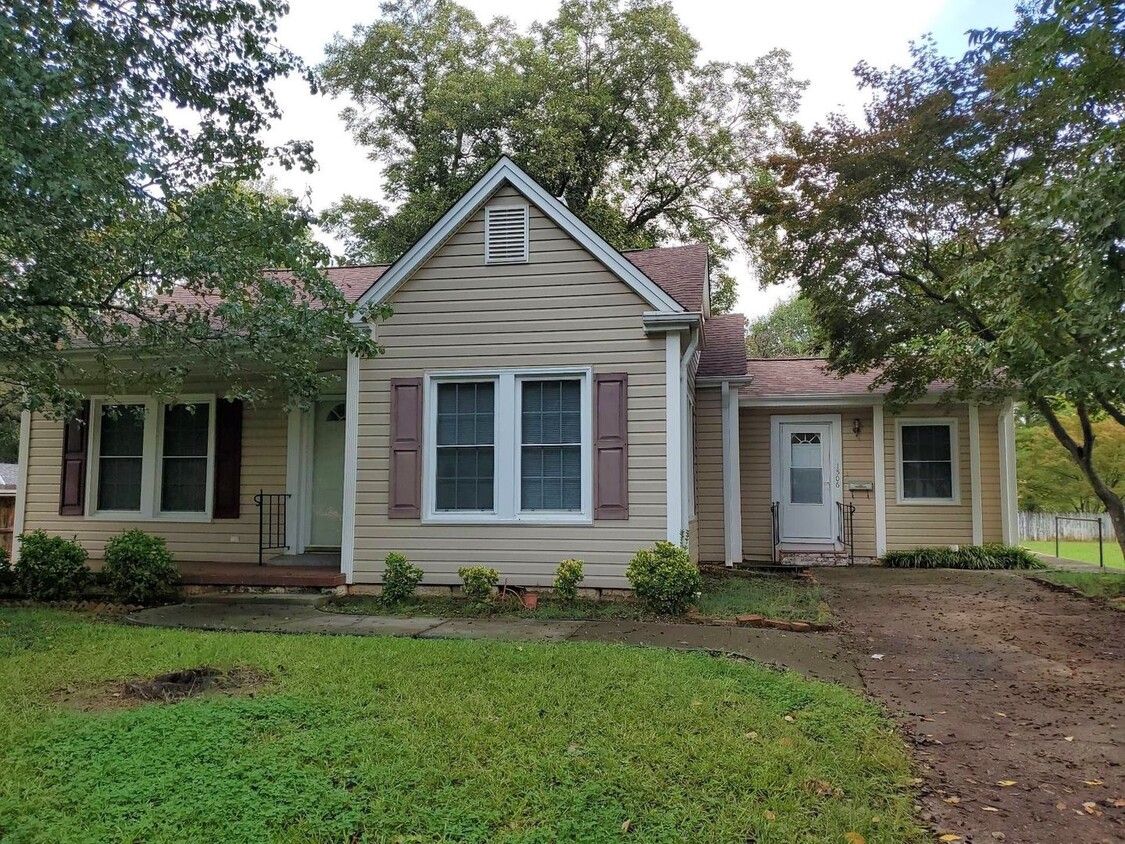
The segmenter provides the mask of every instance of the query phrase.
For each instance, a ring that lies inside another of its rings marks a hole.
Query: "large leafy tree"
[[[1017,430],[1016,445],[1017,449],[1019,504],[1021,510],[1052,512],[1097,512],[1105,509],[1084,473],[1044,421],[1035,418]],[[1097,447],[1094,457],[1098,471],[1106,484],[1119,496],[1125,495],[1125,427],[1106,417],[1091,423]],[[1073,438],[1081,438],[1081,424],[1075,413],[1059,413],[1060,421]]]
[[[271,161],[286,166],[312,166],[307,143],[268,147],[261,137],[279,111],[269,86],[277,77],[303,70],[295,57],[274,43],[275,23],[287,6],[278,0],[47,0],[6,5],[0,18],[0,221],[0,392],[8,400],[34,408],[62,409],[77,396],[67,385],[95,376],[115,389],[126,384],[173,394],[192,366],[232,380],[232,393],[248,397],[275,390],[305,400],[319,388],[321,356],[377,351],[369,336],[349,325],[350,307],[317,268],[328,256],[309,235],[310,214],[292,199],[247,187]],[[268,267],[289,267],[288,275],[264,273]]]
[[[809,301],[799,296],[794,296],[778,302],[765,314],[751,321],[748,326],[746,343],[748,356],[760,358],[774,358],[816,356],[820,351],[820,340],[817,326],[813,318]]]
[[[753,161],[774,145],[784,120],[793,112],[802,86],[791,78],[788,54],[777,49],[750,63],[702,62],[699,47],[666,3],[655,0],[564,0],[557,17],[521,33],[503,18],[482,22],[469,10],[449,0],[393,0],[382,5],[380,19],[329,45],[322,72],[328,90],[355,101],[342,115],[356,139],[384,169],[383,190],[391,205],[363,197],[345,197],[326,217],[345,240],[352,261],[393,261],[503,153],[507,153],[617,248],[643,248],[669,241],[702,241],[709,245],[714,273],[712,284],[715,310],[728,310],[735,301],[734,281],[724,268],[734,246],[745,245],[748,234],[747,187],[759,177]]]
[[[832,366],[847,373],[882,366],[895,402],[919,396],[933,378],[952,380],[960,396],[1016,393],[1041,415],[1108,511],[1125,548],[1125,511],[1120,494],[1107,483],[1095,458],[1098,418],[1125,426],[1125,103],[1125,5],[1097,0],[1054,0],[1020,9],[1013,29],[975,34],[976,48],[960,60],[946,60],[928,42],[916,47],[912,66],[881,72],[861,65],[857,74],[874,95],[861,126],[840,118],[808,131],[792,130],[786,153],[767,162],[775,178],[756,192],[761,221],[755,243],[767,281],[797,279],[824,333]],[[1067,427],[1059,413],[1073,407],[1077,426]]]

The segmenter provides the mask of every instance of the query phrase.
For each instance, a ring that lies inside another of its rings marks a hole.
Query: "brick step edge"
[[[692,623],[719,626],[730,626],[766,628],[795,632],[828,632],[835,629],[834,624],[823,622],[814,622],[792,621],[766,618],[760,615],[746,614],[738,616],[734,619],[718,619],[705,616],[695,613],[688,613],[685,618]]]

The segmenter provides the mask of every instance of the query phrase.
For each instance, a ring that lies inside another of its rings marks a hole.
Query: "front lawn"
[[[1098,543],[1094,541],[1061,541],[1059,545],[1059,556],[1064,559],[1068,559],[1098,565],[1099,561]],[[1106,568],[1114,568],[1125,569],[1125,561],[1120,547],[1115,540],[1110,539],[1103,544]],[[1042,541],[1024,540],[1020,544],[1029,549],[1046,555],[1055,556],[1055,544],[1053,540]]]
[[[912,797],[902,785],[912,777],[904,744],[878,710],[849,691],[750,664],[699,654],[587,644],[525,645],[472,641],[213,633],[125,627],[59,611],[0,608],[0,838],[7,842],[528,842],[843,842],[852,831],[871,844],[925,841],[911,819]],[[120,680],[202,665],[251,668],[269,675],[265,685],[241,695],[208,695],[172,704],[121,705]]]
[[[632,600],[611,600],[579,599],[573,602],[562,602],[546,594],[540,596],[538,605],[534,610],[524,608],[515,596],[505,600],[494,600],[484,605],[476,604],[459,594],[449,595],[416,595],[410,600],[395,604],[384,603],[378,596],[347,596],[332,600],[324,609],[336,612],[374,615],[425,616],[452,618],[499,616],[544,619],[611,620],[661,620]],[[743,576],[705,575],[703,592],[698,604],[700,614],[714,619],[732,619],[741,614],[756,614],[769,618],[814,622],[831,620],[821,589],[808,581],[791,575],[763,573]]]
[[[1125,573],[1076,572],[1055,570],[1037,574],[1040,578],[1075,588],[1090,597],[1108,599],[1112,605],[1125,610],[1125,603],[1120,603],[1125,597]]]

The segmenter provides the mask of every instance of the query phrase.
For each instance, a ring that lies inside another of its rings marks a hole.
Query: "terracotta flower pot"
[[[527,592],[523,594],[522,600],[524,607],[530,610],[536,609],[538,604],[538,593],[532,592]]]

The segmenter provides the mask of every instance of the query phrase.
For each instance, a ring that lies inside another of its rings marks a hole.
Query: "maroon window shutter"
[[[77,413],[66,422],[64,428],[59,510],[60,515],[84,515],[90,405],[89,401],[83,401]],[[22,467],[26,476],[28,468]]]
[[[627,373],[604,373],[594,375],[594,425],[595,429],[594,492],[594,519],[628,519],[628,449],[627,412]]]
[[[213,506],[212,517],[218,519],[236,519],[240,517],[241,479],[241,458],[243,415],[243,401],[220,399],[215,404],[215,444]]]
[[[411,519],[421,518],[421,479],[423,378],[396,378],[391,380],[390,468],[389,475],[388,518]]]

